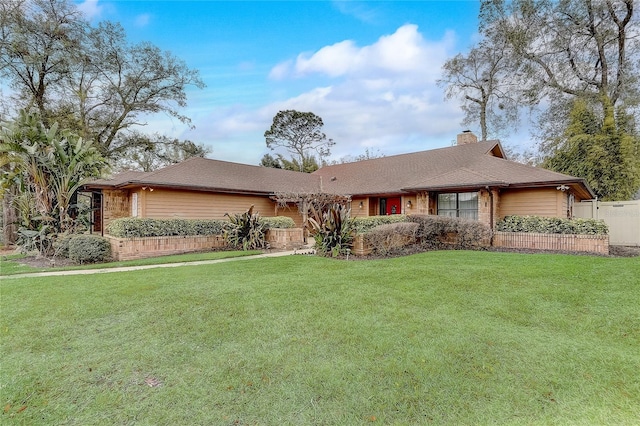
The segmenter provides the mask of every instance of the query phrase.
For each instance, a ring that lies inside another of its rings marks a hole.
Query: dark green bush
[[[107,233],[115,237],[122,238],[134,238],[164,236],[184,236],[207,235],[222,235],[228,222],[224,220],[176,219],[125,218],[112,220],[107,227]]]
[[[576,234],[599,235],[604,235],[608,234],[608,227],[603,221],[594,219],[573,219],[533,216],[520,216],[512,215],[504,218],[496,224],[496,231],[513,232],[546,233],[549,234]]]
[[[230,246],[246,250],[263,249],[266,245],[265,232],[266,230],[264,224],[261,220],[258,213],[253,213],[253,205],[249,210],[241,214],[226,214],[229,218],[229,225],[226,227],[224,235],[227,242]]]
[[[418,231],[420,226],[416,223],[398,222],[400,223],[391,223],[378,226],[365,233],[365,240],[372,248],[373,253],[385,256],[408,245],[412,245],[416,243]]]
[[[111,256],[111,248],[108,240],[98,235],[74,235],[69,242],[69,258],[74,261],[80,263],[91,263],[109,260]]]
[[[277,228],[282,229],[286,229],[295,228],[295,223],[293,219],[289,217],[283,216],[278,216],[274,217],[263,217],[260,219],[266,229]]]
[[[419,223],[418,236],[418,240],[423,247],[430,248],[445,248],[466,249],[484,247],[488,247],[491,242],[491,230],[489,226],[479,221],[441,216],[427,215],[412,215],[408,217],[408,222]]]
[[[353,229],[356,234],[365,233],[370,230],[381,225],[403,222],[407,221],[407,215],[398,214],[400,215],[388,215],[374,216],[356,217],[352,219],[352,223]]]

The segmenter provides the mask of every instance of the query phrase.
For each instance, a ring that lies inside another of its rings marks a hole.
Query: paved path
[[[157,268],[168,268],[184,266],[190,266],[214,264],[219,263],[254,259],[258,258],[275,257],[279,257],[297,254],[309,254],[313,250],[309,248],[304,248],[299,250],[271,252],[255,255],[234,257],[230,258],[207,260],[187,262],[182,262],[152,265],[116,267],[110,268],[75,270],[50,271],[20,274],[4,276],[0,276],[0,280],[38,277],[61,276],[99,274],[118,272],[136,271]]]

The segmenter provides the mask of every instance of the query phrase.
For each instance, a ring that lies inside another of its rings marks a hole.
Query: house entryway
[[[402,214],[402,201],[400,197],[392,197],[390,198],[380,198],[379,203],[380,208],[379,215],[385,215]]]

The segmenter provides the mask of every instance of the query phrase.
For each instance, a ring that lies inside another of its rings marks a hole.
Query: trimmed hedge
[[[289,217],[283,216],[277,216],[275,217],[261,217],[260,220],[263,224],[265,229],[277,228],[280,229],[288,229],[295,228],[295,223],[293,219]]]
[[[406,246],[414,245],[416,243],[418,231],[420,226],[416,223],[400,222],[402,223],[391,223],[378,226],[368,231],[365,235],[365,241],[370,244],[374,253],[381,255],[387,255]]]
[[[608,228],[604,221],[593,219],[572,219],[534,216],[520,216],[512,215],[504,218],[496,224],[496,230],[506,232],[544,233],[547,234],[567,234],[590,235],[604,235],[608,234]]]
[[[444,248],[467,249],[491,246],[491,230],[489,226],[479,221],[441,216],[427,215],[412,215],[408,217],[408,221],[420,224],[418,232],[418,238],[422,246],[430,248]]]
[[[230,225],[229,220],[208,219],[162,219],[140,218],[122,218],[111,221],[107,227],[107,233],[115,237],[122,238],[135,238],[165,236],[194,236],[223,235]],[[295,223],[292,218],[282,216],[274,217],[260,218],[260,222],[263,223],[265,229],[274,228],[295,228]]]
[[[74,261],[80,263],[91,263],[109,260],[111,256],[111,247],[108,240],[98,235],[76,235],[69,239],[68,248],[69,258]]]
[[[366,233],[368,231],[381,225],[403,222],[407,222],[407,216],[402,214],[397,215],[382,215],[378,216],[356,217],[352,219],[352,223],[353,229],[356,234]]]
[[[134,238],[164,236],[185,236],[208,235],[222,235],[230,222],[223,220],[174,219],[128,218],[122,218],[111,221],[107,227],[107,233],[115,237],[122,238]]]

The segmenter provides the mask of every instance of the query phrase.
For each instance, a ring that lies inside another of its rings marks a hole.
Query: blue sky
[[[202,90],[193,87],[188,90],[188,107],[181,112],[192,118],[195,129],[191,130],[177,120],[164,116],[150,116],[145,131],[162,133],[211,146],[211,158],[255,164],[268,152],[263,135],[279,110],[290,109],[313,112],[323,118],[325,134],[336,142],[330,159],[363,154],[366,150],[387,155],[448,146],[461,129],[462,113],[456,100],[444,102],[443,89],[436,86],[444,61],[460,52],[466,52],[477,38],[479,1],[183,1],[88,0],[76,2],[92,21],[107,20],[121,22],[131,42],[149,41],[181,58],[192,68],[198,69],[207,87]]]

